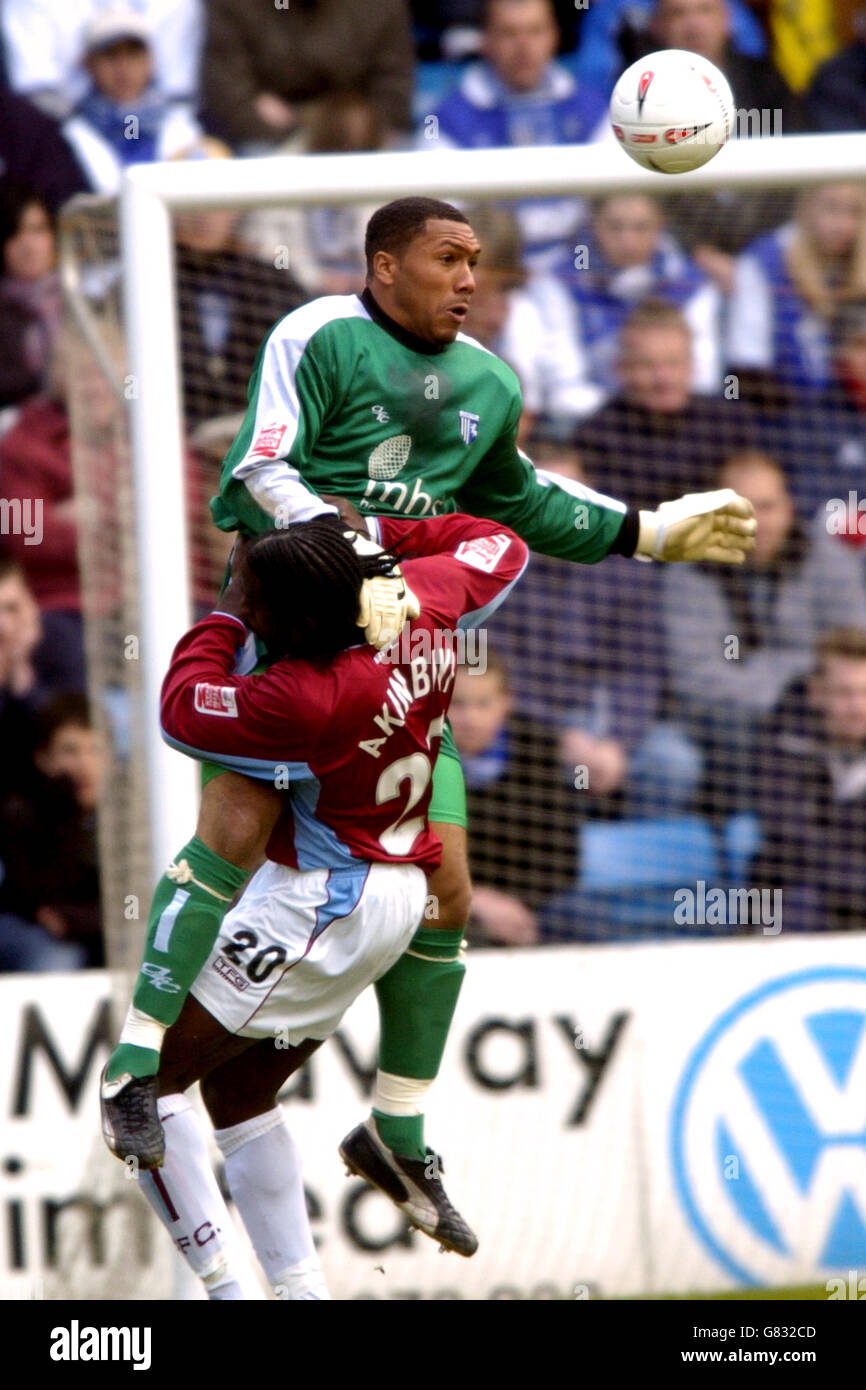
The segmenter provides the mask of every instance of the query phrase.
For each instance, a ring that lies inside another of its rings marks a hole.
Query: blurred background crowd
[[[786,930],[858,928],[866,908],[866,500],[866,325],[866,179],[800,190],[676,196],[660,178],[658,192],[467,207],[484,249],[466,331],[510,362],[524,386],[521,440],[537,466],[646,508],[684,492],[729,485],[753,500],[760,526],[756,552],[732,574],[710,565],[655,567],[616,558],[585,568],[539,556],[488,630],[485,668],[461,670],[451,715],[468,782],[474,942],[507,945],[674,934],[672,887],[692,882],[783,889]],[[736,139],[866,130],[866,7],[837,0],[596,0],[376,0],[138,0],[2,0],[0,33],[0,970],[65,969],[103,962],[96,821],[103,787],[118,771],[119,752],[89,705],[77,540],[89,499],[74,486],[68,387],[75,363],[58,269],[58,216],[75,194],[117,197],[124,165],[145,160],[471,147],[612,141],[605,113],[614,78],[640,55],[665,46],[696,50],[726,71],[738,105]],[[207,521],[206,502],[245,403],[247,381],[258,344],[276,319],[316,295],[360,290],[365,206],[186,214],[175,219],[183,389],[198,603],[206,608],[216,591],[225,545]],[[100,392],[93,390],[87,438],[111,460],[110,431],[100,446]],[[686,928],[693,933],[739,930],[720,920]]]

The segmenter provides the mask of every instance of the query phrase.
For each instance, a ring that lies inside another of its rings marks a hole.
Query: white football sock
[[[279,1107],[229,1128],[215,1131],[215,1138],[225,1158],[225,1172],[228,1186],[257,1254],[277,1297],[284,1300],[330,1299],[310,1229],[298,1152]]]
[[[241,1300],[260,1297],[253,1272],[238,1246],[229,1211],[221,1194],[209,1158],[204,1127],[190,1100],[184,1095],[176,1094],[158,1100],[158,1113],[164,1126],[166,1143],[165,1162],[160,1168],[140,1173],[140,1184],[143,1194],[194,1272],[203,1282],[209,1299],[216,1301]]]

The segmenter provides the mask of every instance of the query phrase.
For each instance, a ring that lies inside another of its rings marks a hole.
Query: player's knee
[[[269,836],[280,810],[280,794],[272,787],[236,774],[227,773],[211,781],[204,787],[196,834],[216,854],[238,866],[252,868],[262,859]]]
[[[184,1064],[182,1060],[177,1058],[161,1060],[158,1078],[159,1086],[159,1093],[161,1097],[179,1094],[183,1094],[197,1079],[194,1065],[189,1063]]]
[[[277,1093],[275,1089],[267,1086],[263,1088],[248,1084],[240,1088],[228,1083],[222,1078],[218,1084],[209,1078],[204,1078],[200,1085],[202,1099],[215,1130],[226,1129],[274,1109],[277,1103]]]

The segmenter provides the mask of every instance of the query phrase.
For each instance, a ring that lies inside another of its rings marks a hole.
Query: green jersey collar
[[[373,321],[408,349],[427,356],[441,354],[449,344],[433,343],[423,339],[405,329],[383,310],[372,295],[369,287],[365,287],[360,299]]]

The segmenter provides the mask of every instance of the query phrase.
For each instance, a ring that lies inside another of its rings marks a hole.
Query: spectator
[[[366,223],[379,203],[331,206],[259,209],[245,217],[237,234],[242,245],[273,265],[280,252],[287,254],[294,276],[309,296],[363,292],[366,268],[362,250]],[[357,92],[336,93],[326,100],[312,102],[304,109],[298,129],[282,147],[285,153],[349,153],[380,149],[385,136],[378,113],[369,98]]]
[[[820,632],[847,622],[866,626],[866,587],[858,557],[822,527],[807,533],[797,519],[782,470],[768,456],[752,451],[731,458],[720,475],[719,485],[732,487],[753,502],[758,523],[755,547],[742,567],[684,566],[663,571],[663,605],[669,678],[682,717],[688,721],[706,755],[710,803],[714,810],[739,809],[755,794],[750,775],[761,764],[761,724],[778,703],[787,684],[810,670]]]
[[[0,14],[10,87],[36,102],[54,118],[65,118],[83,96],[87,87],[86,75],[79,62],[85,30],[90,23],[108,9],[126,9],[125,5],[112,5],[111,0],[36,0],[5,0]],[[194,100],[197,94],[202,15],[202,0],[135,0],[135,13],[143,15],[152,30],[158,90],[167,96]]]
[[[756,441],[756,422],[746,403],[734,399],[696,395],[693,389],[693,352],[691,330],[680,310],[665,302],[650,297],[633,309],[621,331],[617,363],[620,391],[598,411],[580,423],[573,438],[588,476],[601,491],[649,509],[679,494],[711,487],[727,454]]]
[[[731,11],[722,0],[658,0],[654,13],[652,33],[646,36],[644,53],[656,48],[682,48],[697,52],[720,68],[729,79],[737,105],[736,138],[793,133],[804,125],[801,101],[792,94],[767,57],[737,52],[732,43]],[[734,269],[732,257],[757,235],[776,226],[790,215],[791,197],[780,190],[748,190],[743,192],[721,191],[682,199],[676,196],[665,199],[666,220],[672,232],[705,272],[711,274],[725,294],[730,292]]]
[[[774,65],[792,90],[801,94],[808,87],[817,68],[834,54],[846,40],[849,25],[844,11],[852,9],[852,0],[760,0],[759,4],[753,0],[753,7],[761,12],[771,38]]]
[[[577,864],[576,797],[559,766],[555,734],[513,710],[506,671],[502,662],[488,648],[485,668],[473,670],[464,666],[458,672],[450,713],[455,739],[462,755],[467,795],[469,859],[473,882],[470,937],[476,944],[530,945],[537,940],[536,911],[545,899],[573,883]]]
[[[446,96],[431,118],[426,116],[419,143],[429,148],[484,148],[585,142],[606,129],[606,95],[598,89],[578,85],[563,64],[554,61],[559,34],[551,0],[487,0],[484,31],[484,60],[468,66],[457,89]],[[576,199],[531,199],[516,204],[528,269],[539,271],[549,270],[571,244],[583,207]]]
[[[42,637],[42,629],[38,607],[20,564],[7,556],[0,556],[0,755],[3,767],[3,782],[6,790],[20,790],[26,783],[30,770],[33,716],[47,695],[38,672],[36,653]]]
[[[411,0],[414,32],[419,61],[425,63],[442,59],[452,62],[479,55],[483,46],[483,24],[485,0]],[[577,32],[587,12],[572,0],[552,0],[561,35],[561,51],[570,54],[575,47]]]
[[[866,482],[866,300],[852,302],[841,310],[833,324],[831,332],[833,379],[823,411],[819,413],[829,438],[829,456],[827,464],[832,495],[845,494],[852,485],[862,491]]]
[[[188,456],[189,472],[187,486],[192,506],[190,519],[193,538],[193,560],[195,615],[198,620],[212,611],[215,597],[222,589],[235,540],[235,533],[224,532],[212,524],[208,504],[209,498],[218,491],[223,460],[242,427],[245,411],[203,421],[192,433],[189,441],[192,452]]]
[[[751,112],[767,112],[771,134],[792,133],[803,126],[802,106],[782,78],[767,55],[750,55],[736,49],[731,40],[731,10],[724,0],[656,0],[651,27],[640,50],[634,53],[634,59],[658,48],[676,48],[698,53],[719,68],[728,79],[737,103],[738,132],[763,133],[763,124],[759,113],[756,130]]]
[[[188,102],[167,96],[156,84],[152,32],[146,19],[131,9],[98,13],[85,27],[81,60],[89,78],[89,87],[63,126],[63,134],[75,153],[93,192],[114,195],[118,193],[125,165],[173,158],[199,140],[202,133],[194,116],[194,107]]]
[[[47,381],[50,359],[64,313],[63,295],[56,267],[57,251],[54,218],[44,198],[31,187],[7,187],[0,199],[0,255],[2,259],[0,278],[0,410],[42,390]]]
[[[781,889],[783,925],[787,929],[862,929],[866,912],[866,629],[844,626],[824,633],[818,642],[817,660],[808,679],[792,686],[782,702],[766,740],[760,803],[763,838],[761,848],[751,867],[751,881]]]
[[[179,325],[185,419],[190,431],[211,417],[244,410],[247,402],[247,388],[255,345],[263,340],[275,323],[308,298],[289,269],[264,264],[257,256],[250,255],[235,236],[239,215],[229,209],[179,213],[175,221]]]
[[[591,380],[597,387],[609,387],[614,375],[619,333],[633,305],[652,294],[679,307],[692,332],[694,390],[701,392],[717,391],[721,383],[721,295],[714,282],[687,257],[664,226],[661,208],[653,197],[643,194],[610,194],[596,201],[590,224],[577,231],[578,244],[556,268],[577,309],[577,331],[588,362]]]
[[[816,72],[808,94],[808,108],[812,128],[820,132],[866,131],[866,7],[857,6],[855,13],[856,34],[852,42],[825,62]]]
[[[659,570],[610,556],[603,565],[578,568],[547,556],[536,555],[508,603],[488,623],[489,635],[510,666],[514,707],[523,715],[560,731],[560,760],[571,783],[578,767],[586,770],[579,792],[580,811],[587,816],[679,814],[688,809],[700,772],[699,759],[683,735],[663,719],[662,699],[664,678]],[[538,469],[584,486],[586,482],[576,452],[560,445],[541,441],[528,447]]]
[[[522,443],[539,417],[550,427],[566,433],[575,420],[602,403],[603,391],[590,383],[576,335],[573,309],[563,288],[552,276],[527,273],[523,265],[521,238],[516,220],[509,208],[486,204],[467,212],[484,251],[474,271],[475,288],[465,326],[468,333],[510,364],[520,378],[523,392],[523,410],[519,437]]]
[[[410,0],[413,33],[418,61],[423,64],[445,60],[453,62],[471,56],[477,56],[482,42],[483,0]]]
[[[0,970],[48,970],[103,965],[103,956],[95,816],[107,772],[108,756],[103,738],[94,728],[83,696],[62,694],[45,705],[36,722],[34,761],[37,774],[28,794],[8,797],[0,810],[0,855],[5,873],[0,888]]]
[[[741,390],[759,397],[766,394],[768,374],[771,394],[779,384],[793,394],[807,387],[826,387],[830,380],[830,321],[847,302],[866,297],[866,190],[858,183],[836,183],[808,189],[798,196],[795,220],[756,240],[738,260],[729,317],[728,360],[741,379]]]
[[[211,133],[246,152],[258,152],[281,144],[298,128],[304,103],[349,91],[367,95],[388,135],[403,133],[410,127],[410,101],[414,58],[405,0],[379,0],[375,6],[361,6],[349,0],[294,0],[290,7],[275,7],[270,0],[212,0],[208,8],[202,79],[204,122]]]
[[[45,637],[40,655],[47,664],[47,682],[53,686],[83,691],[85,687],[84,648],[77,538],[84,503],[74,495],[69,421],[66,408],[66,376],[71,343],[63,335],[55,344],[47,392],[27,400],[0,442],[0,490],[19,520],[6,537],[7,550],[21,564],[40,608]]]
[[[660,43],[650,32],[655,8],[654,0],[604,0],[603,4],[590,5],[583,21],[578,49],[574,65],[578,78],[584,82],[610,92],[618,75],[636,58],[657,47],[672,46]],[[764,58],[767,53],[767,42],[760,23],[743,0],[731,0],[726,6],[732,51],[756,58]]]
[[[839,311],[830,328],[832,381],[826,389],[801,390],[793,400],[780,400],[777,409],[762,411],[762,434],[769,450],[783,463],[799,516],[810,522],[818,510],[826,513],[828,499],[848,499],[852,488],[861,496],[866,494],[866,300],[852,302]],[[853,543],[866,543],[866,537],[852,531],[844,534]]]
[[[0,83],[0,196],[4,196],[10,188],[29,185],[40,195],[53,214],[74,194],[86,190],[86,178],[73,153],[63,138],[57,124],[26,99],[15,95]]]
[[[654,49],[688,49],[689,53],[698,53],[724,72],[737,100],[738,121],[746,120],[746,129],[751,132],[748,115],[753,110],[781,113],[781,121],[773,125],[773,134],[791,133],[802,124],[802,112],[798,101],[765,53],[759,56],[738,51],[731,42],[731,10],[723,0],[656,0],[651,32],[641,53],[635,53],[635,59]]]

